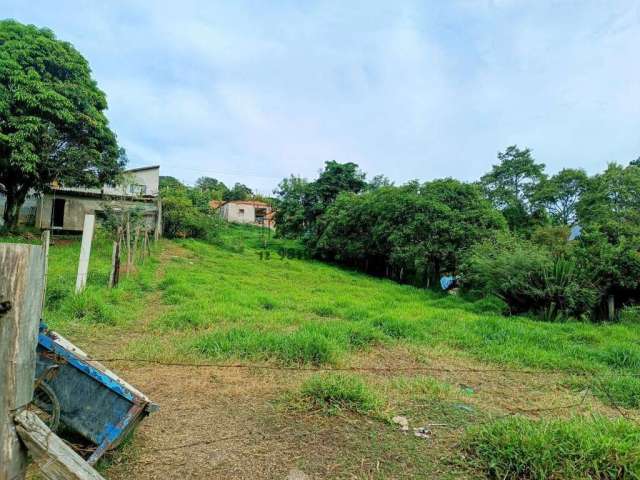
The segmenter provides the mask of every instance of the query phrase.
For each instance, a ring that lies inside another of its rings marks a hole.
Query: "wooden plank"
[[[82,240],[78,269],[75,292],[78,293],[82,292],[86,286],[88,273],[90,255],[95,223],[95,214],[86,214],[84,220]]]
[[[102,476],[97,472],[82,458],[48,428],[36,414],[27,410],[23,410],[14,417],[18,434],[20,438],[27,447],[33,459],[37,464],[41,472],[47,479],[54,480],[105,480]]]
[[[0,314],[0,480],[15,480],[24,478],[26,462],[26,451],[22,448],[14,427],[12,416],[15,410],[28,404],[32,399],[35,370],[37,337],[42,305],[42,293],[44,289],[44,250],[41,245],[0,244],[0,302],[4,302],[4,313]]]

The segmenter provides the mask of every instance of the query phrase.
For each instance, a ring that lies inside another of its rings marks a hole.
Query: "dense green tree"
[[[358,193],[366,188],[365,174],[359,170],[358,165],[352,162],[344,163],[339,163],[335,161],[327,161],[318,178],[314,183],[314,192],[319,202],[326,206],[333,202],[341,192],[351,192]]]
[[[275,191],[278,208],[276,215],[276,225],[280,236],[290,237],[303,235],[312,240],[316,235],[314,231],[317,220],[336,199],[340,193],[345,192],[357,193],[364,190],[367,186],[364,175],[355,163],[339,163],[335,161],[327,161],[324,169],[320,171],[318,179],[313,182],[294,177],[283,180]]]
[[[305,230],[305,212],[304,210],[305,198],[309,190],[308,185],[310,184],[303,178],[291,175],[290,177],[282,180],[274,192],[276,196],[276,205],[275,220],[279,234],[284,237],[291,238],[301,237]]]
[[[170,176],[159,176],[159,189],[178,188],[187,188],[184,184],[174,177]]]
[[[394,182],[389,179],[389,178],[382,174],[378,174],[369,181],[367,185],[367,189],[374,189],[384,187],[393,186]]]
[[[612,222],[616,224],[633,223],[640,224],[640,167],[631,165],[626,167],[616,164],[610,164],[603,173],[595,176],[590,180],[577,206],[578,219],[581,225],[595,224],[604,225]]]
[[[576,220],[576,211],[577,205],[581,197],[587,186],[588,180],[588,176],[583,170],[577,169],[564,169],[555,175],[540,182],[533,196],[536,202],[544,205],[554,221],[558,224],[567,225],[573,225]]]
[[[115,135],[110,129],[105,113],[107,106],[105,94],[99,90],[86,60],[70,43],[58,40],[52,31],[8,20],[0,21],[0,191],[6,195],[6,207],[3,218],[6,225],[13,227],[17,222],[19,210],[30,190],[42,192],[55,180],[69,186],[97,186],[115,181],[125,162],[124,153],[118,146]]]
[[[253,193],[251,189],[245,185],[240,183],[236,183],[231,189],[225,192],[223,198],[225,201],[240,200],[246,200],[252,197]]]
[[[481,191],[475,186],[448,179],[420,184],[412,183],[399,187],[383,187],[360,194],[344,193],[329,207],[318,223],[319,236],[313,248],[315,254],[324,258],[356,266],[370,272],[388,276],[418,284],[432,284],[444,271],[456,271],[461,253],[475,242],[506,226],[504,219],[483,197]]]
[[[515,145],[511,145],[503,152],[499,152],[497,156],[500,163],[493,166],[491,171],[483,176],[480,181],[488,197],[498,209],[502,211],[512,229],[530,229],[542,216],[534,197],[538,184],[545,179],[544,169],[545,165],[540,163],[536,163],[529,149],[520,149]]]
[[[630,162],[630,166],[635,166],[640,167],[640,156],[634,160]]]
[[[227,186],[221,181],[217,179],[210,177],[201,177],[196,180],[195,187],[200,190],[208,193],[209,200],[223,200],[226,194],[227,196],[229,191]]]

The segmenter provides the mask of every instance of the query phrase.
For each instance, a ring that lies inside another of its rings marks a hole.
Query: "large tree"
[[[275,191],[278,206],[276,216],[276,223],[280,236],[291,237],[305,235],[309,238],[314,237],[317,232],[313,232],[320,217],[342,192],[358,193],[366,189],[368,185],[365,180],[365,174],[361,172],[357,164],[351,162],[341,163],[334,161],[328,161],[319,173],[319,177],[313,183],[294,176],[283,180]]]
[[[17,224],[19,210],[30,190],[42,192],[55,180],[67,186],[97,186],[115,181],[125,162],[124,153],[118,146],[115,134],[111,131],[104,112],[107,108],[106,98],[93,79],[88,63],[70,43],[58,40],[52,31],[18,23],[12,20],[0,21],[0,191],[6,195],[6,206],[3,217],[6,226],[13,227]]]
[[[242,200],[246,200],[250,198],[254,195],[252,190],[247,186],[241,183],[235,183],[233,187],[229,190],[224,193],[224,201]]]
[[[588,181],[588,177],[584,170],[578,169],[563,169],[555,175],[548,179],[543,180],[539,185],[535,193],[534,198],[546,207],[551,216],[556,223],[570,226],[574,224],[576,220],[576,207],[581,197],[587,186]]]
[[[498,209],[502,211],[512,229],[528,228],[539,213],[537,209],[538,205],[534,202],[534,194],[539,183],[545,179],[544,169],[545,165],[540,163],[536,163],[529,148],[521,149],[515,145],[511,145],[503,152],[499,152],[497,156],[500,163],[493,166],[491,171],[483,176],[480,181],[486,192],[488,197]]]

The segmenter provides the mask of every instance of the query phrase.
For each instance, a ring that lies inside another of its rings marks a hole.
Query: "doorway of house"
[[[64,222],[65,199],[53,199],[52,218],[52,228],[63,228]]]

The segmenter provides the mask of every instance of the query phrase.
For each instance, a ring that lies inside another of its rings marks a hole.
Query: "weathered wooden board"
[[[26,452],[21,446],[14,427],[12,415],[15,410],[26,405],[32,400],[36,355],[37,335],[43,300],[45,259],[44,250],[41,246],[17,244],[0,244],[0,302],[8,302],[3,309],[4,313],[0,315],[0,480],[14,480],[23,478],[26,464]]]
[[[97,472],[44,424],[36,414],[27,410],[23,410],[15,416],[16,429],[20,438],[27,447],[34,460],[38,465],[41,472],[47,479],[54,480],[104,480],[102,476]]]

